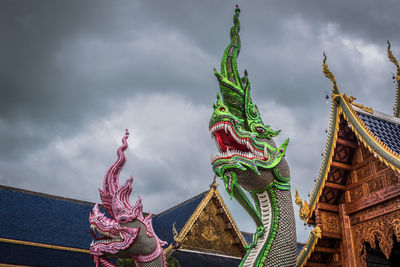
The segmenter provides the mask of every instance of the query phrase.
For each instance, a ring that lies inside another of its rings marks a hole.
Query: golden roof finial
[[[399,72],[399,68],[400,70],[399,64],[396,58],[394,57],[392,52],[390,48],[391,47],[390,42],[391,41],[387,40],[388,46],[387,50],[388,52],[388,56],[391,62],[394,63],[397,68],[398,73]]]
[[[298,192],[298,191],[296,188],[295,195],[295,202],[299,207],[300,208],[299,212],[299,216],[302,220],[306,221],[307,219],[310,215],[310,209],[311,211],[309,204],[305,201],[300,198]]]
[[[332,91],[332,96],[340,94],[339,90],[338,90],[335,77],[331,71],[329,69],[327,63],[326,65],[326,60],[327,58],[325,52],[323,52],[323,58],[324,56],[323,63],[323,72],[327,78],[331,80],[333,84]],[[333,97],[332,98],[333,100]]]
[[[397,60],[390,49],[390,43],[388,39],[387,44],[388,42],[388,47],[387,49],[388,53],[388,57],[391,62],[395,65],[397,69],[396,72],[396,77],[395,77],[397,85],[396,88],[395,103],[393,116],[399,118],[400,118],[400,75],[400,69],[399,64]]]
[[[316,237],[321,238],[321,232],[322,232],[319,226],[316,226],[312,231],[312,232]]]

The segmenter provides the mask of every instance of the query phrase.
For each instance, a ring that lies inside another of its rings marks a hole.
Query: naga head
[[[142,211],[143,207],[140,196],[133,207],[130,203],[129,197],[132,190],[132,185],[133,177],[127,180],[121,187],[119,181],[119,175],[126,162],[124,152],[128,146],[126,139],[130,136],[127,129],[126,133],[122,140],[122,145],[117,152],[118,158],[114,164],[110,167],[105,175],[103,185],[103,190],[99,189],[101,199],[105,209],[111,217],[110,218],[100,211],[98,204],[95,205],[89,216],[89,220],[91,231],[94,239],[90,245],[90,253],[97,267],[99,263],[106,267],[115,266],[106,259],[110,257],[131,258],[137,262],[147,261],[156,258],[162,254],[162,246],[167,243],[160,240],[155,234],[152,225],[151,214],[144,218]]]
[[[232,196],[233,185],[239,180],[245,176],[246,179],[242,179],[256,184],[244,186],[246,190],[253,190],[260,187],[262,182],[257,181],[264,171],[273,169],[280,163],[282,158],[285,154],[289,139],[287,140],[279,147],[276,146],[272,138],[278,135],[280,131],[274,131],[262,121],[258,107],[254,104],[250,94],[250,82],[248,78],[248,74],[245,69],[243,78],[240,76],[237,69],[237,59],[240,49],[240,39],[239,34],[240,26],[239,19],[240,9],[237,7],[235,11],[234,19],[234,25],[231,29],[230,33],[231,41],[224,52],[221,64],[221,72],[214,71],[218,81],[220,89],[220,94],[217,94],[217,102],[213,104],[214,111],[210,119],[209,129],[212,137],[216,142],[219,154],[211,158],[214,172],[224,180],[227,191]],[[268,181],[272,182],[273,178]]]

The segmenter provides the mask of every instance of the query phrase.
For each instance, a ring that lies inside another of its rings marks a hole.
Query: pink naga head
[[[96,204],[89,216],[90,227],[94,239],[90,246],[90,252],[97,266],[99,263],[106,267],[115,266],[105,258],[110,257],[132,258],[137,263],[150,262],[156,260],[165,266],[165,258],[161,247],[167,243],[160,240],[155,234],[152,225],[151,214],[144,218],[142,212],[143,207],[140,196],[134,206],[131,205],[129,199],[132,188],[133,177],[127,180],[122,187],[119,183],[119,175],[126,162],[124,151],[128,148],[127,140],[130,134],[126,129],[126,133],[122,140],[122,145],[117,152],[118,158],[114,164],[110,167],[105,175],[103,185],[103,190],[99,189],[100,195],[103,205],[106,210],[113,218],[108,218],[105,214],[100,212],[98,205]]]

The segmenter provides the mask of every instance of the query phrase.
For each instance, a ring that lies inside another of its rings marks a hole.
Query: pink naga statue
[[[166,266],[166,261],[162,246],[166,245],[166,242],[160,240],[154,232],[152,225],[151,214],[143,218],[142,210],[143,208],[140,196],[134,206],[131,205],[129,199],[132,188],[133,177],[127,180],[122,187],[119,183],[119,175],[126,162],[124,152],[128,146],[126,139],[130,136],[127,129],[126,133],[122,140],[122,145],[117,152],[118,158],[115,163],[111,166],[105,175],[103,185],[103,190],[99,189],[100,195],[103,205],[106,210],[112,217],[111,219],[101,212],[97,203],[94,207],[89,217],[91,232],[94,238],[90,246],[90,253],[97,267],[101,264],[105,267],[116,267],[107,258],[113,257],[124,258],[132,258],[135,262],[137,266],[146,267]]]

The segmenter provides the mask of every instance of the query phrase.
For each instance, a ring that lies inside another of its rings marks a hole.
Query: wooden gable
[[[180,248],[183,249],[229,256],[241,258],[244,256],[246,251],[244,247],[246,243],[241,233],[238,229],[221,196],[215,183],[201,202],[176,239],[176,242],[180,242]]]

